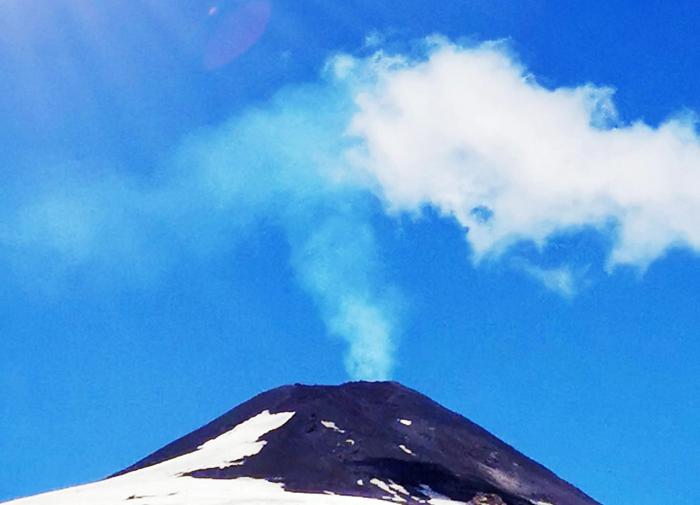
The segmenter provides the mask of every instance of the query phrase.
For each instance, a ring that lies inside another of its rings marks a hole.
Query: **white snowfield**
[[[294,412],[272,413],[264,411],[216,438],[205,443],[192,452],[155,465],[102,481],[6,502],[6,505],[272,505],[368,505],[387,504],[384,500],[327,494],[295,493],[285,491],[281,484],[252,478],[222,479],[195,478],[184,475],[195,470],[244,464],[244,458],[253,456],[262,450],[266,442],[259,439],[265,434],[281,427],[293,417]],[[399,495],[392,486],[389,498],[396,502]],[[446,500],[438,500],[442,504],[457,504]]]

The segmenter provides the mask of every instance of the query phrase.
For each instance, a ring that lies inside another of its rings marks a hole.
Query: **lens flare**
[[[221,15],[221,20],[211,37],[207,45],[204,57],[204,67],[208,70],[215,70],[228,64],[249,50],[260,38],[266,30],[271,14],[271,3],[267,0],[253,0],[245,3],[226,15]]]

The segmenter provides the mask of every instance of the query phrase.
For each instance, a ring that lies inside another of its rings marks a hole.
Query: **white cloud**
[[[327,68],[326,79],[316,84],[285,88],[270,100],[188,140],[152,180],[142,181],[121,170],[99,177],[37,177],[43,184],[16,181],[1,188],[0,254],[38,278],[47,265],[65,265],[57,268],[103,268],[119,280],[132,271],[137,277],[160,271],[170,256],[228,251],[262,220],[278,226],[289,240],[291,264],[300,285],[316,303],[328,332],[347,342],[346,367],[352,378],[389,378],[401,321],[396,294],[382,276],[381,255],[371,221],[375,202],[369,191],[380,197],[389,213],[419,213],[429,205],[464,225],[476,261],[501,258],[518,242],[532,242],[544,249],[552,237],[590,227],[613,236],[608,265],[629,264],[643,268],[674,245],[700,250],[700,146],[692,115],[673,118],[656,127],[637,122],[622,126],[616,116],[611,89],[590,85],[553,89],[543,87],[498,43],[465,48],[435,38],[422,58],[377,53],[365,59],[339,55]],[[566,298],[575,295],[583,271],[565,262],[553,269],[522,261],[514,266]],[[79,278],[106,278],[106,273]],[[92,166],[77,170],[92,174]]]
[[[365,38],[364,44],[366,48],[375,48],[381,46],[385,39],[384,35],[380,32],[375,30],[369,33]]]
[[[583,272],[574,270],[571,266],[561,266],[549,268],[542,267],[526,261],[516,261],[513,265],[532,278],[539,282],[547,289],[565,298],[573,298],[577,293],[579,280],[582,276]]]
[[[700,146],[692,114],[672,118],[655,128],[640,121],[625,125],[619,124],[612,98],[612,89],[587,84],[572,88],[549,89],[537,83],[503,46],[493,43],[467,48],[434,39],[425,57],[415,59],[378,54],[366,60],[342,61],[344,79],[352,79],[357,110],[347,131],[361,142],[353,151],[354,167],[393,212],[419,212],[426,204],[456,218],[464,226],[476,260],[499,257],[518,241],[530,241],[542,246],[555,234],[591,227],[614,235],[608,265],[629,264],[643,268],[674,245],[700,250]]]

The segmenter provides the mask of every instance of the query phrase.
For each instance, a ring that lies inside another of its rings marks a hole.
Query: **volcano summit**
[[[468,420],[412,390],[393,382],[357,382],[336,386],[285,386],[260,394],[199,429],[179,439],[103,481],[9,502],[13,505],[242,505],[269,503],[311,505],[371,505],[386,501],[401,503],[465,503],[473,505],[601,505],[593,499]]]

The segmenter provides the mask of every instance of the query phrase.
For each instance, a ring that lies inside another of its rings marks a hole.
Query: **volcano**
[[[260,394],[199,429],[175,441],[105,480],[9,502],[13,505],[246,505],[256,504],[345,505],[372,505],[388,501],[396,503],[494,505],[601,505],[587,495],[472,422],[415,391],[394,382],[355,382],[337,386],[286,385]]]

